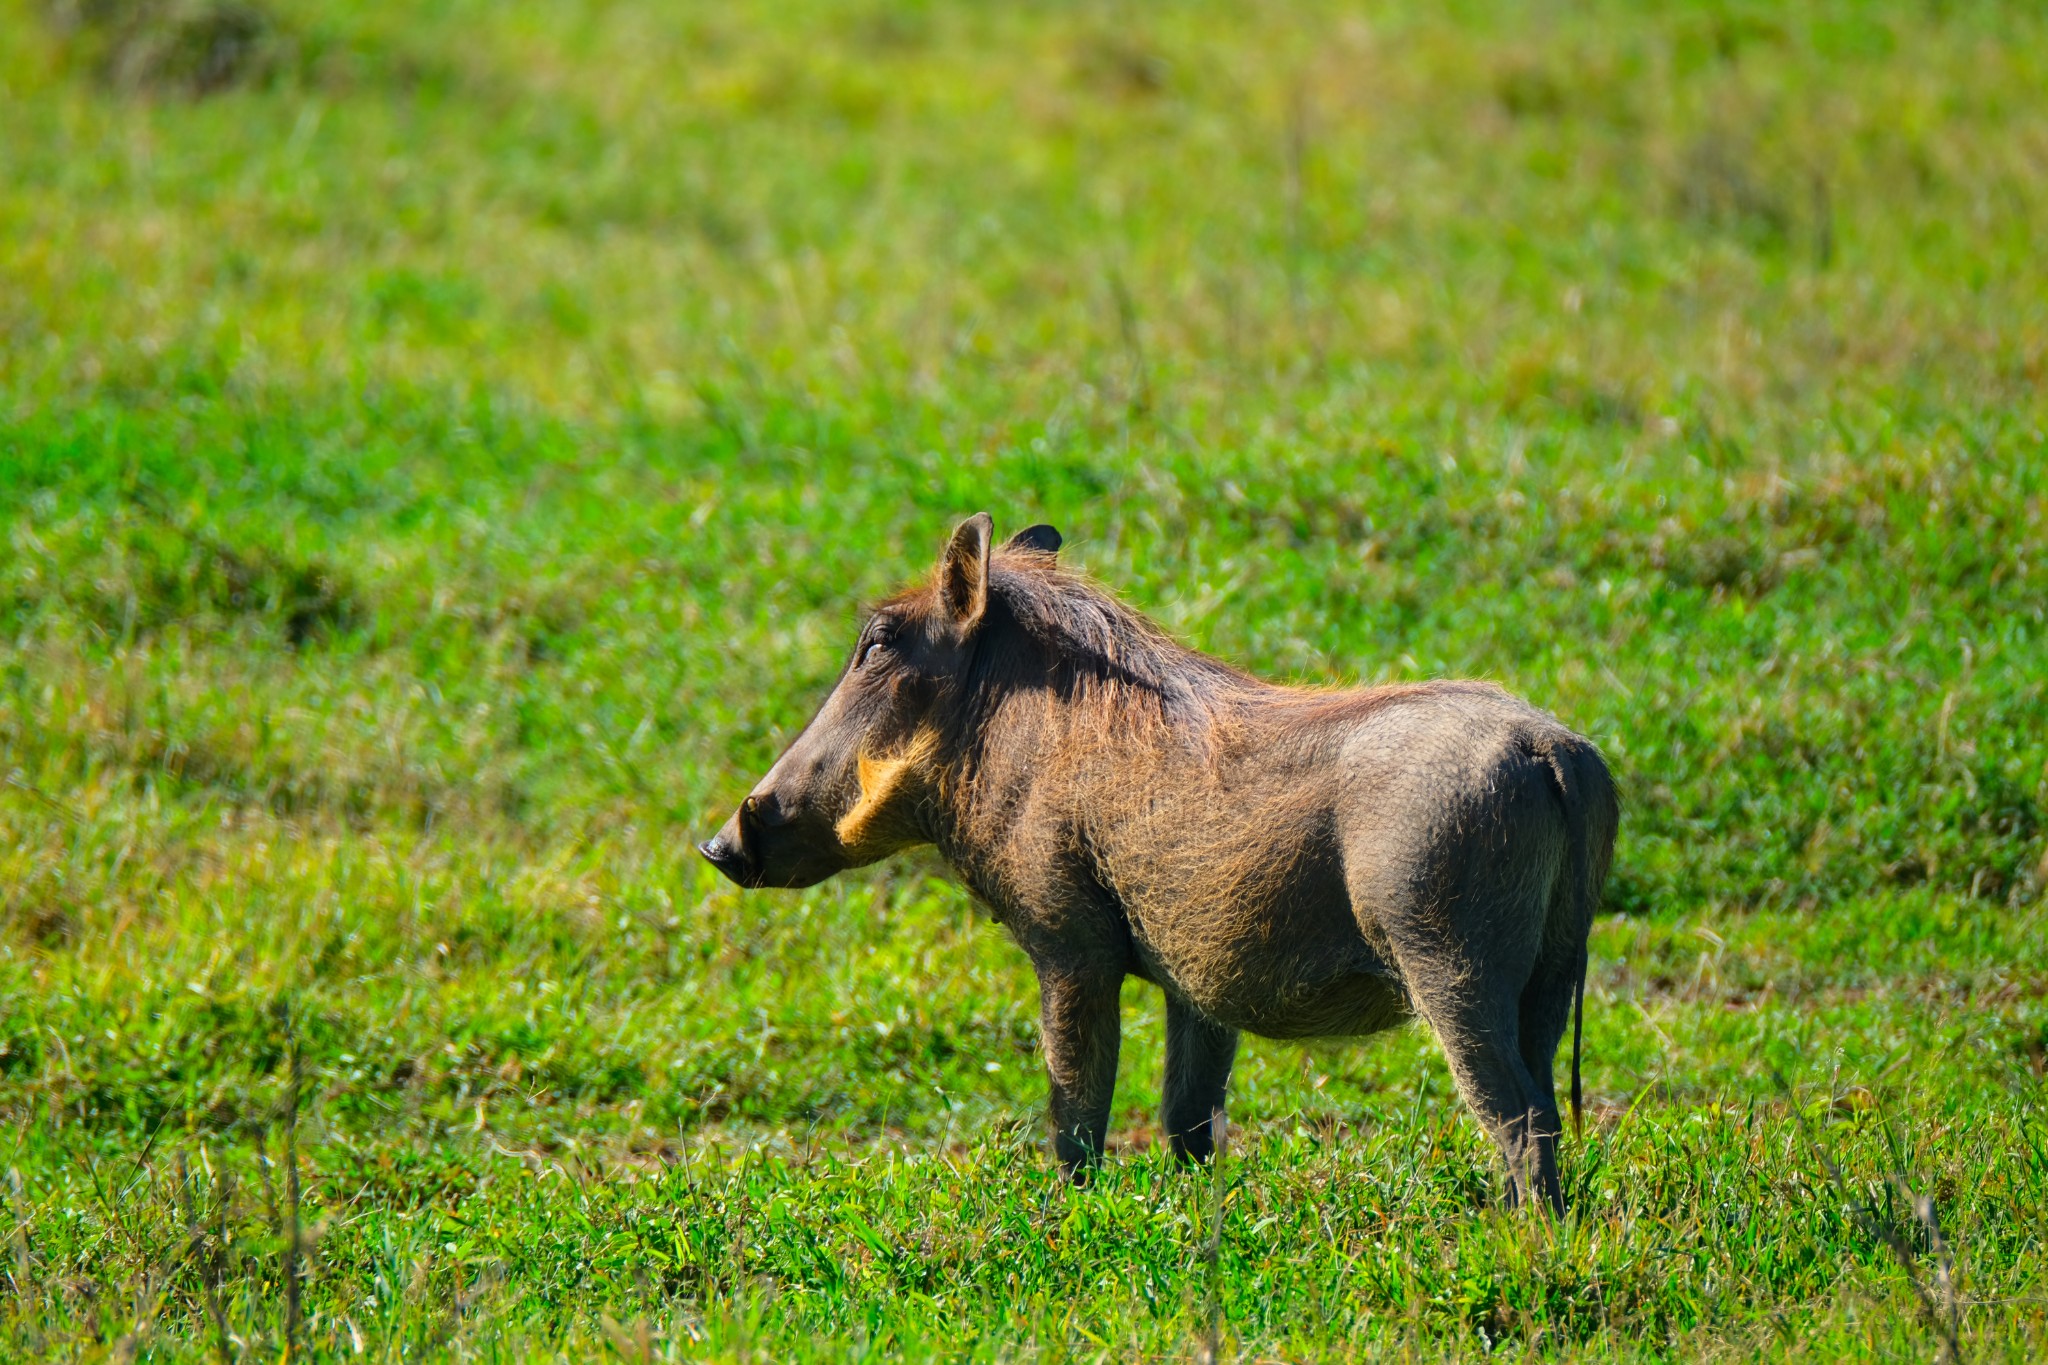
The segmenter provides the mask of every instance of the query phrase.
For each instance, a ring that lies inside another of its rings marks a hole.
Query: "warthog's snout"
[[[813,885],[847,866],[829,824],[793,808],[776,790],[755,790],[713,838],[698,846],[699,852],[724,875],[743,888],[800,888]]]
[[[739,809],[713,837],[697,846],[700,854],[730,880],[743,887],[759,887],[761,872],[758,837],[750,841],[750,826],[757,824],[757,798],[750,795],[742,803]]]

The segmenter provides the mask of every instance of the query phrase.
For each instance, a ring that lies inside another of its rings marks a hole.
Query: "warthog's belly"
[[[1344,921],[1311,925],[1269,920],[1244,926],[1251,932],[1221,934],[1192,932],[1186,923],[1148,926],[1166,933],[1147,933],[1143,924],[1134,924],[1139,974],[1182,997],[1215,1021],[1269,1038],[1351,1037],[1391,1028],[1412,1016],[1409,998],[1397,971],[1369,946],[1347,915]]]
[[[1223,1023],[1261,1036],[1284,1039],[1353,1036],[1373,1033],[1398,1025],[1412,1016],[1407,994],[1396,980],[1374,973],[1362,972],[1332,980],[1264,994],[1226,992],[1211,1000],[1195,1002],[1205,1013]]]

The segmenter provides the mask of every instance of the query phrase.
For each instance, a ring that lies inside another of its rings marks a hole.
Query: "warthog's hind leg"
[[[1422,1003],[1422,1011],[1439,1037],[1461,1093],[1501,1152],[1507,1168],[1507,1203],[1518,1207],[1538,1197],[1557,1215],[1565,1212],[1557,1167],[1557,1129],[1554,1102],[1542,1098],[1521,1056],[1515,1015],[1489,1017],[1442,1000]]]
[[[1054,1127],[1054,1150],[1064,1176],[1081,1184],[1104,1153],[1120,1045],[1120,972],[1062,970],[1040,965],[1042,1045],[1051,1085],[1050,1109]]]
[[[1557,1051],[1571,1020],[1583,949],[1577,945],[1550,944],[1524,989],[1519,1003],[1518,1022],[1520,1052],[1533,1086],[1529,1094],[1537,1130],[1552,1147],[1563,1130],[1554,1073]]]
[[[1507,1201],[1517,1206],[1539,1198],[1556,1214],[1564,1211],[1557,1170],[1555,1104],[1546,1087],[1540,1087],[1524,1059],[1520,1027],[1522,993],[1536,945],[1519,943],[1515,935],[1498,935],[1484,955],[1474,949],[1486,941],[1478,934],[1465,941],[1411,924],[1392,937],[1416,1008],[1439,1038],[1459,1090],[1501,1152],[1507,1166]]]
[[[1167,999],[1166,1063],[1163,1090],[1162,1119],[1173,1153],[1184,1161],[1197,1162],[1209,1159],[1213,1149],[1211,1114],[1224,1105],[1227,1084],[1238,1043],[1238,1032],[1208,1019],[1169,992]]]

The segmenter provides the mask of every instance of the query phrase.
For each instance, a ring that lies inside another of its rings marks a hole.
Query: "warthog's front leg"
[[[1064,1175],[1076,1183],[1085,1183],[1089,1169],[1101,1159],[1105,1146],[1120,1044],[1120,973],[1064,969],[1040,965],[1042,1044],[1050,1080],[1055,1152]]]
[[[1212,1113],[1224,1106],[1227,1083],[1238,1044],[1238,1032],[1208,1019],[1171,993],[1167,997],[1166,1063],[1163,1090],[1162,1119],[1173,1152],[1184,1161],[1207,1161],[1213,1150]]]

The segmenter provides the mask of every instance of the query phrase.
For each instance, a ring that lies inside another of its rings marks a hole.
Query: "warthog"
[[[1578,1031],[1589,927],[1609,865],[1619,812],[1609,773],[1593,744],[1491,684],[1457,680],[1341,691],[1271,685],[1178,644],[1132,608],[1057,564],[1058,532],[1035,525],[996,548],[985,512],[957,527],[931,580],[876,607],[824,705],[701,853],[742,887],[803,887],[918,844],[934,844],[1029,956],[1038,975],[1057,1158],[1070,1178],[1082,1178],[1103,1151],[1119,1051],[1119,984],[1132,973],[1163,988],[1168,1019],[1162,1122],[1174,1151],[1192,1161],[1206,1158],[1241,1030],[1279,1039],[1365,1035],[1421,1015],[1439,1037],[1460,1090],[1506,1158],[1510,1203],[1536,1195],[1561,1210],[1553,1059],[1568,1021],[1573,1023],[1572,1102],[1579,1109]]]

